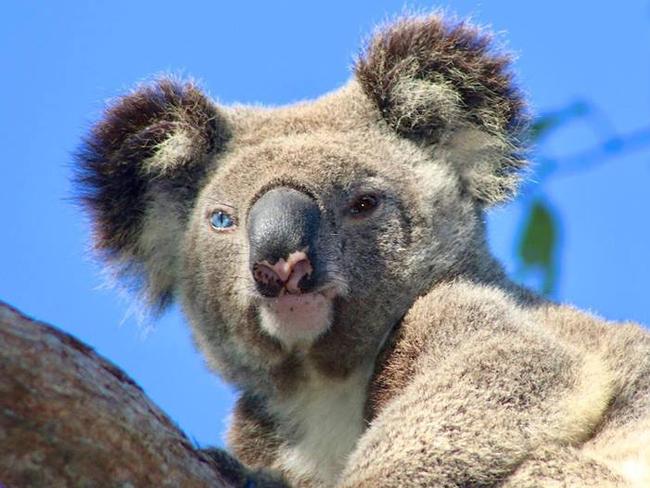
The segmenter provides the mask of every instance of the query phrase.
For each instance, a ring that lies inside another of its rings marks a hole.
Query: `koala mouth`
[[[298,294],[288,293],[282,293],[276,298],[268,299],[265,304],[278,313],[285,314],[304,314],[317,309],[326,303],[331,302],[338,292],[332,287],[318,292],[302,293]]]
[[[310,345],[331,326],[333,313],[333,304],[337,291],[333,286],[317,292],[294,294],[284,293],[277,297],[264,299],[259,306],[260,321],[262,329],[277,339],[289,349],[299,346],[303,347]]]

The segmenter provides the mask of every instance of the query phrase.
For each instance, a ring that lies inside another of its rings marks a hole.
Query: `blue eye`
[[[210,218],[210,222],[212,227],[217,230],[226,230],[234,227],[234,221],[232,217],[226,213],[222,211],[215,211]]]

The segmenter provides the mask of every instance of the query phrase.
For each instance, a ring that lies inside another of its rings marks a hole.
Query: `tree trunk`
[[[0,487],[167,487],[226,487],[235,485],[227,483],[211,457],[195,448],[187,438],[125,373],[71,336],[48,325],[30,320],[14,309],[0,303]]]

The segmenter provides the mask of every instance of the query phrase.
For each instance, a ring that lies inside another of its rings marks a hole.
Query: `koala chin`
[[[305,295],[292,295],[286,294],[261,305],[259,309],[261,327],[270,335],[276,338],[288,348],[296,346],[308,347],[331,326],[333,315],[333,305],[332,296],[328,297],[326,293],[310,293]]]
[[[493,47],[490,35],[472,26],[431,15],[399,19],[378,29],[358,56],[351,79],[344,86],[315,100],[274,108],[218,105],[191,82],[162,77],[112,102],[85,140],[76,157],[78,190],[93,222],[95,247],[110,268],[140,293],[145,304],[157,312],[178,300],[209,365],[240,392],[228,436],[229,451],[209,450],[236,486],[356,487],[505,486],[650,486],[650,333],[636,324],[614,324],[567,306],[553,303],[512,282],[489,252],[485,235],[485,211],[513,196],[526,162],[525,132],[528,118],[523,98],[512,79],[509,56]]]

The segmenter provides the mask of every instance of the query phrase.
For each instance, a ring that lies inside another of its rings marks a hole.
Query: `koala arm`
[[[580,354],[532,327],[522,327],[506,323],[512,315],[508,309],[493,306],[488,312],[479,302],[452,303],[447,311],[436,296],[416,317],[433,317],[433,324],[425,329],[435,331],[429,338],[418,338],[425,345],[416,362],[411,381],[385,404],[359,442],[349,461],[340,482],[342,487],[455,486],[492,486],[500,484],[513,475],[521,482],[511,486],[539,486],[552,481],[549,470],[560,470],[555,477],[561,480],[576,478],[585,473],[598,486],[616,486],[617,478],[607,467],[584,457],[570,446],[578,445],[590,436],[603,415],[611,396],[607,371],[596,357]],[[431,305],[443,308],[438,314],[430,309]],[[407,315],[405,327],[413,326]],[[557,462],[571,457],[572,463]],[[436,316],[448,318],[438,322]]]
[[[342,485],[347,487],[378,486],[491,486],[507,478],[521,464],[547,444],[571,444],[592,427],[600,412],[590,412],[578,404],[575,375],[566,374],[564,369],[580,367],[568,361],[558,361],[553,370],[538,369],[537,365],[549,351],[539,345],[522,343],[513,347],[511,338],[497,336],[470,345],[439,368],[418,374],[404,392],[387,405],[363,437],[353,455],[344,475]],[[602,470],[607,477],[613,476],[603,466]],[[531,466],[530,477],[535,473]]]

